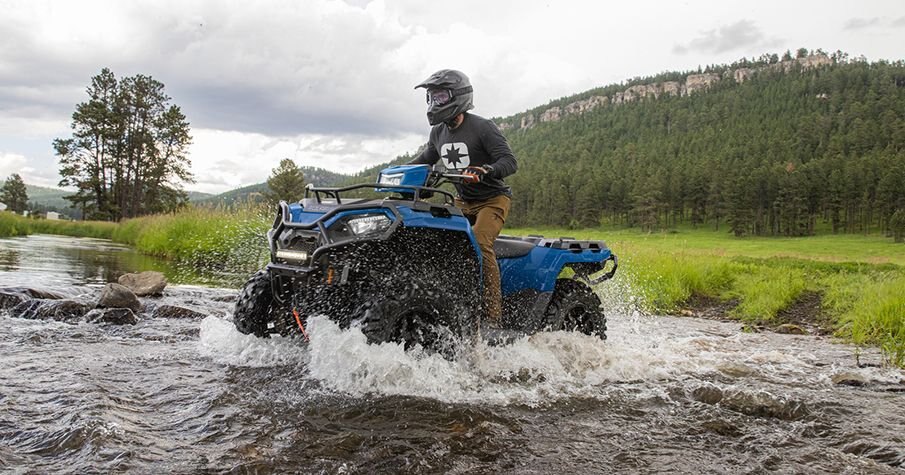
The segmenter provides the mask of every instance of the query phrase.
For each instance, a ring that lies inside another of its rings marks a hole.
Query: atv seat
[[[500,236],[494,243],[494,253],[498,259],[505,258],[514,258],[524,256],[528,254],[536,247],[535,243],[517,238],[515,238]]]

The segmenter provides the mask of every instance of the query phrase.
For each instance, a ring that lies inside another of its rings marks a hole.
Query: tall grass
[[[124,221],[114,231],[111,237],[115,241],[131,245],[140,252],[207,269],[245,271],[261,265],[268,256],[267,245],[264,236],[272,218],[271,211],[258,207],[246,206],[235,209],[190,208],[177,213],[148,216]]]
[[[10,212],[4,211],[0,211],[0,238],[7,237],[28,235],[29,228],[26,220]]]
[[[823,304],[837,314],[839,325],[836,334],[859,344],[880,345],[888,364],[905,368],[905,277],[901,273],[883,272],[870,275],[857,275],[851,276],[841,275],[830,277],[823,280],[828,290]]]
[[[774,319],[778,312],[788,307],[798,299],[807,287],[805,272],[800,269],[785,265],[773,267],[767,265],[757,266],[749,264],[744,266],[745,271],[736,276],[735,284],[727,295],[739,298],[739,305],[731,311],[733,315],[748,321],[768,322]]]
[[[710,256],[696,256],[683,253],[667,253],[641,248],[633,248],[624,253],[620,266],[630,282],[643,310],[654,313],[672,313],[694,296],[718,297],[731,287],[736,275],[740,270],[739,265],[728,260]]]
[[[52,234],[83,237],[110,239],[117,226],[115,223],[95,221],[72,221],[37,219],[27,218],[8,212],[0,212],[0,237],[22,236],[30,234]]]

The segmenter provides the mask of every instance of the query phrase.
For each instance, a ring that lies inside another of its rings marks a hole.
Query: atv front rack
[[[360,189],[373,189],[376,193],[378,188],[387,188],[386,184],[373,183],[375,184],[360,184],[343,187],[315,187],[310,185],[306,187],[305,194],[305,198],[308,198],[312,192],[320,205],[324,199],[331,199],[335,201],[335,204],[343,204],[340,194]],[[414,202],[423,201],[437,194],[443,196],[445,205],[454,205],[454,196],[449,192],[435,188],[420,186],[398,185],[393,185],[393,189],[404,189],[412,191],[412,198],[403,198]]]

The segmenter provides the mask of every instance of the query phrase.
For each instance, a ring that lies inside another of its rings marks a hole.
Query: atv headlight
[[[371,215],[350,219],[346,223],[348,228],[354,235],[359,236],[382,233],[390,228],[391,220],[386,216],[381,214],[379,215]]]
[[[378,184],[383,185],[391,185],[389,186],[401,185],[404,175],[403,173],[398,173],[394,174],[385,175],[381,174],[378,181]]]

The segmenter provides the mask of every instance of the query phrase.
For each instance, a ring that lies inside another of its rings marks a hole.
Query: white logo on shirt
[[[446,168],[458,170],[467,168],[470,163],[468,148],[466,144],[461,142],[457,142],[455,143],[446,143],[441,146],[440,155]]]

